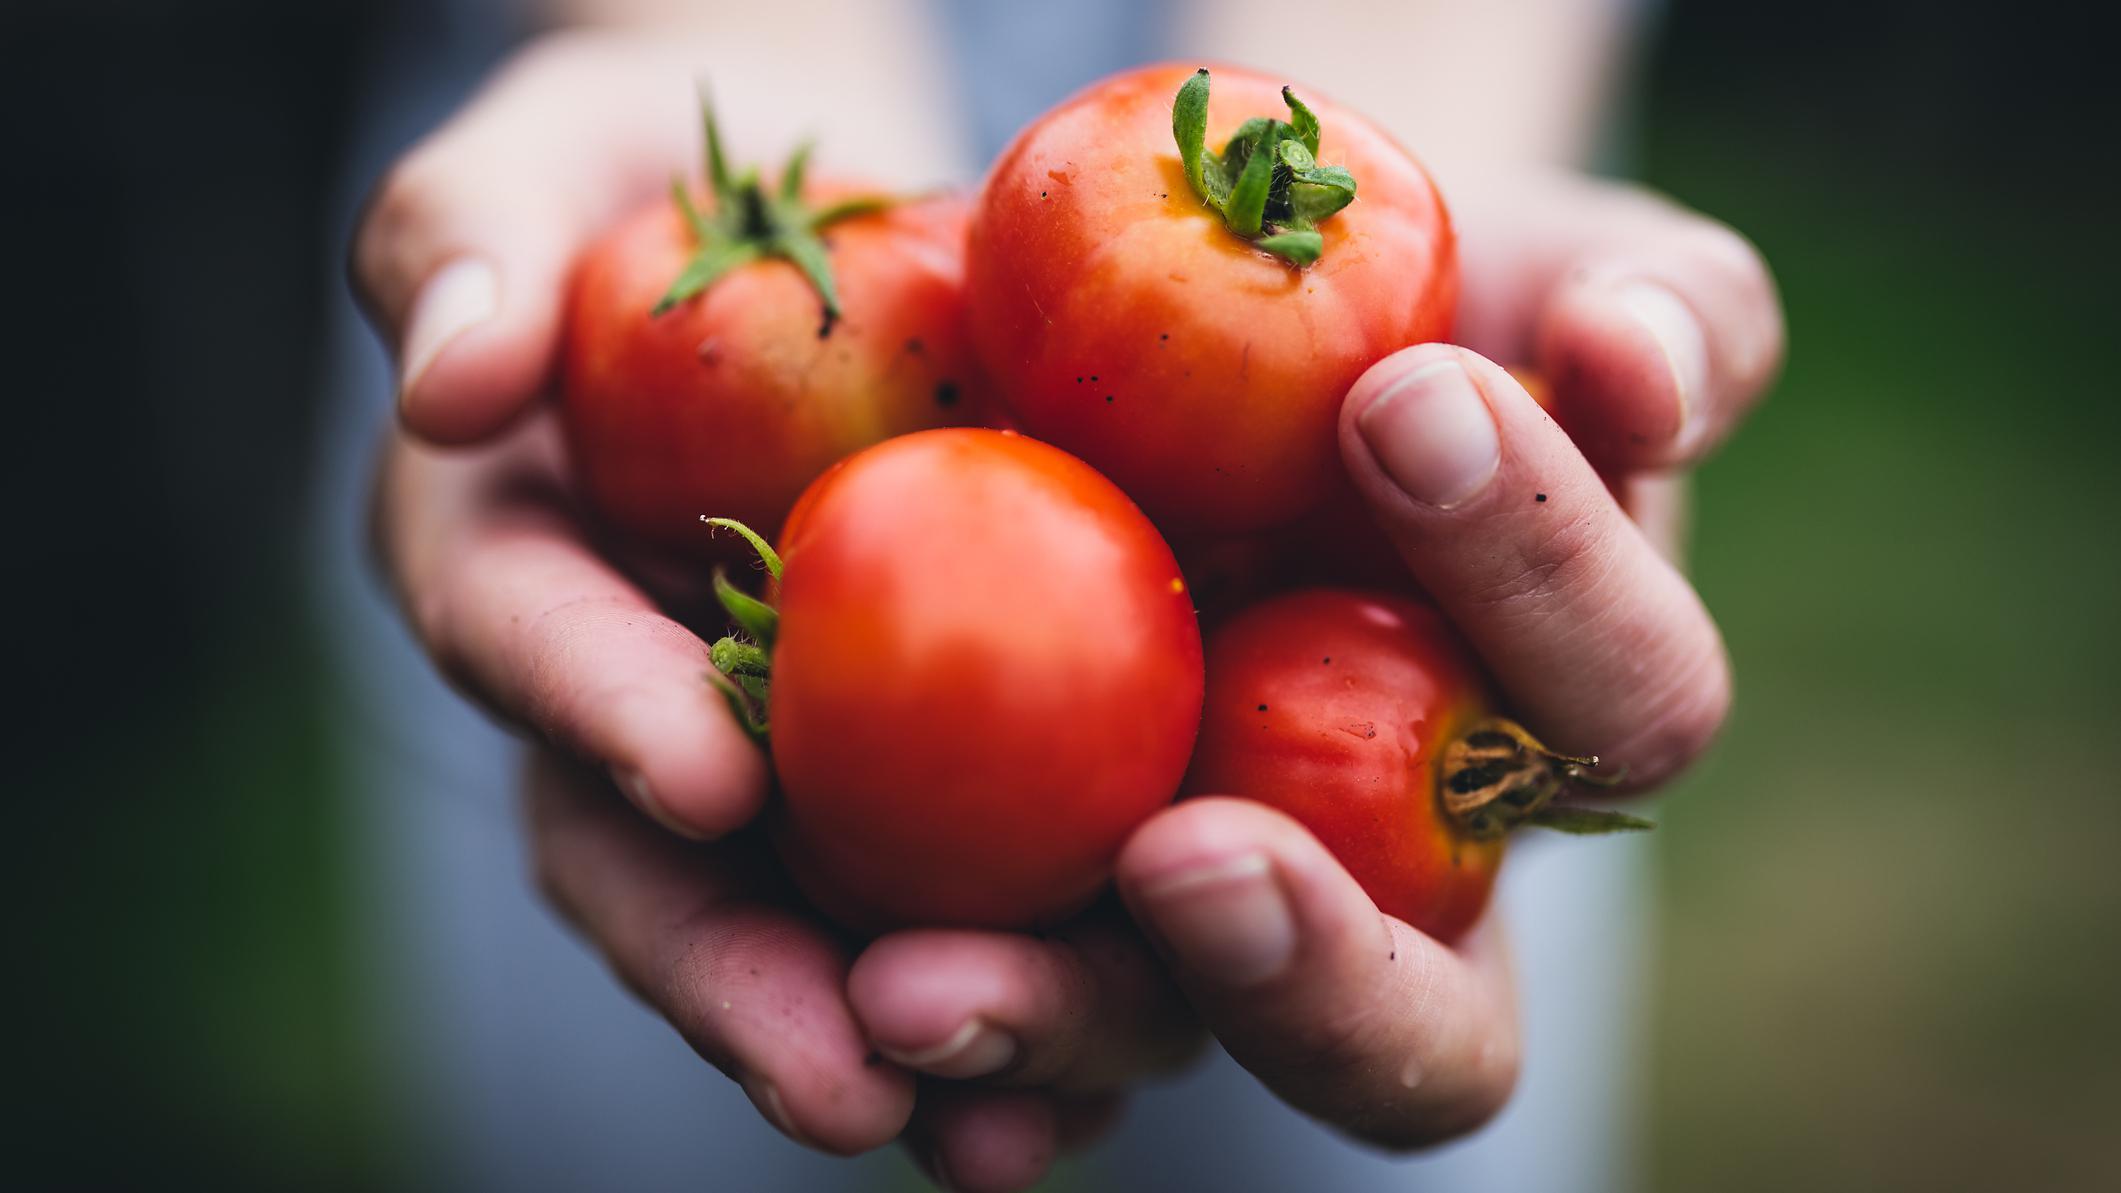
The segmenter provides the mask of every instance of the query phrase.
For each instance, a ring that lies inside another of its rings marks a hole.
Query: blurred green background
[[[1784,383],[1743,435],[1700,475],[1695,568],[1737,661],[1741,700],[1723,746],[1664,807],[1651,1149],[1657,1189],[2121,1189],[2121,728],[2121,555],[2115,481],[2113,87],[2064,6],[1676,3],[1646,68],[1640,160],[1649,181],[1747,231],[1763,248],[1785,291],[1793,350]],[[74,280],[43,306],[68,350],[23,353],[24,433],[42,445],[8,480],[31,561],[23,732],[32,765],[18,797],[32,843],[16,867],[37,961],[24,976],[45,1007],[28,1019],[18,1114],[30,1172],[51,1183],[176,1183],[211,1172],[220,1186],[362,1187],[390,1178],[393,1148],[361,1044],[334,691],[299,585],[301,508],[316,361],[300,344],[253,346],[240,408],[217,406],[226,370],[168,329],[162,357],[193,365],[152,374],[94,349],[147,317],[95,278],[146,263],[224,320],[297,295],[294,318],[317,328],[327,290],[317,280],[325,209],[344,84],[343,7],[247,14],[292,50],[246,68],[288,97],[284,113],[251,112],[207,85],[206,113],[282,155],[278,172],[258,175],[241,141],[177,162],[155,137],[125,143],[123,171],[11,108],[8,142],[80,166],[31,192],[60,230],[24,250]],[[90,60],[49,59],[14,85],[88,75],[117,128],[155,62],[103,49]],[[228,234],[252,242],[266,270],[229,278],[211,254]],[[127,193],[156,194],[161,230],[97,238],[130,215]],[[106,409],[105,390],[132,386],[159,396],[139,418]],[[170,472],[164,458],[191,449],[211,465]],[[167,166],[160,190],[120,188]]]

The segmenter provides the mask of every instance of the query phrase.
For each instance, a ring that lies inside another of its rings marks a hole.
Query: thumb
[[[1362,1138],[1389,1146],[1415,1148],[1471,1131],[1498,1111],[1515,1083],[1519,1045],[1508,966],[1492,932],[1479,927],[1458,952],[1382,913],[1332,855],[1295,820],[1251,800],[1192,799],[1152,819],[1131,838],[1115,867],[1118,889],[1147,934],[1172,961],[1174,976],[1227,1051],[1286,1102]]]
[[[1668,778],[1707,747],[1731,700],[1728,667],[1719,633],[1691,587],[1619,506],[1605,484],[1567,435],[1503,369],[1465,349],[1433,343],[1402,350],[1373,367],[1355,384],[1343,408],[1342,447],[1350,477],[1412,573],[1473,647],[1530,727],[1568,754],[1598,754],[1644,788]]]
[[[413,433],[441,444],[488,439],[519,415],[545,386],[557,349],[567,273],[581,243],[660,184],[685,152],[688,113],[679,99],[691,89],[683,72],[629,68],[620,48],[594,39],[554,39],[525,52],[502,70],[464,110],[402,157],[372,193],[355,234],[348,270],[354,290],[399,364],[398,397],[402,420]]]

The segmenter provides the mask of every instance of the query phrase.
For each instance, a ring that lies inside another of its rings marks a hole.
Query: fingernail
[[[1209,980],[1229,987],[1249,987],[1275,978],[1290,965],[1296,945],[1294,918],[1265,855],[1254,853],[1180,872],[1144,888],[1141,898],[1158,933],[1183,965]]]
[[[1679,419],[1675,443],[1683,449],[1703,432],[1695,415],[1709,374],[1706,335],[1699,320],[1685,301],[1669,288],[1656,282],[1636,281],[1625,284],[1618,292],[1618,301],[1641,324],[1659,346],[1679,404]]]
[[[1390,479],[1415,501],[1446,509],[1473,496],[1496,474],[1500,460],[1499,436],[1492,414],[1463,365],[1454,357],[1423,365],[1388,388],[1357,416],[1358,431]]]
[[[813,1146],[809,1138],[796,1128],[776,1086],[769,1081],[753,1077],[746,1077],[740,1084],[754,1105],[769,1122],[791,1139],[806,1146]]]
[[[460,257],[441,268],[425,283],[411,310],[404,335],[399,392],[401,404],[411,394],[430,365],[445,347],[467,329],[493,316],[498,306],[498,279],[493,266],[482,257]]]
[[[975,1018],[967,1021],[947,1040],[929,1049],[914,1051],[902,1051],[879,1046],[879,1051],[887,1058],[904,1067],[934,1076],[960,1080],[989,1076],[1007,1067],[1017,1056],[1020,1047],[1013,1037]]]
[[[698,841],[707,839],[704,835],[677,820],[656,795],[641,771],[613,766],[610,772],[613,780],[637,807],[662,827],[686,839]]]

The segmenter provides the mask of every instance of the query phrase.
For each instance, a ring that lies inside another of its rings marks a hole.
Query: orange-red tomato
[[[1053,447],[1009,432],[950,428],[893,439],[849,458],[820,479],[800,500],[784,531],[769,709],[772,757],[785,799],[778,840],[797,883],[829,915],[860,930],[911,924],[1023,927],[1062,920],[1094,897],[1127,834],[1173,797],[1192,749],[1203,691],[1201,644],[1189,594],[1164,539],[1126,496],[1089,466]]]
[[[822,233],[844,312],[821,337],[820,295],[791,262],[772,258],[741,266],[658,316],[650,313],[699,248],[674,202],[659,199],[591,246],[577,267],[566,312],[560,394],[574,466],[591,507],[613,526],[641,540],[697,553],[710,543],[698,523],[703,514],[736,518],[771,537],[801,490],[836,460],[895,434],[978,420],[981,388],[962,329],[964,203],[940,196],[836,223]],[[822,207],[853,188],[819,187],[810,194]]]
[[[1362,370],[1399,347],[1447,337],[1459,289],[1454,240],[1444,205],[1422,167],[1366,119],[1299,87],[1323,131],[1317,161],[1349,170],[1358,184],[1354,202],[1318,223],[1323,254],[1301,269],[1239,237],[1190,188],[1173,135],[1173,97],[1194,72],[1189,66],[1163,65],[1131,71],[1097,83],[1043,116],[1018,136],[995,165],[973,210],[968,261],[968,312],[979,357],[1025,430],[1076,454],[1111,477],[1169,531],[1237,531],[1289,525],[1322,504],[1343,480],[1335,439],[1336,410]],[[1250,117],[1288,117],[1279,79],[1220,67],[1213,72],[1206,140],[1220,146]]]
[[[1307,590],[1252,607],[1223,624],[1208,640],[1206,697],[1200,737],[1184,793],[1238,795],[1270,803],[1306,825],[1338,858],[1384,911],[1442,940],[1451,941],[1477,920],[1487,901],[1504,851],[1501,836],[1475,836],[1445,807],[1440,786],[1446,748],[1491,714],[1492,700],[1474,662],[1436,609],[1406,599],[1333,590]]]

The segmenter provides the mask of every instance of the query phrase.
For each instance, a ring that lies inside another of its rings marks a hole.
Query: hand
[[[691,73],[713,56],[601,33],[550,39],[517,56],[464,111],[395,166],[369,205],[352,253],[353,284],[400,365],[400,422],[387,444],[375,505],[379,555],[418,638],[443,671],[477,701],[561,750],[539,752],[528,787],[527,820],[542,887],[628,984],[705,1057],[739,1081],[766,1118],[790,1137],[828,1152],[863,1152],[911,1131],[927,1149],[1006,1150],[1027,1111],[1061,1141],[1088,1131],[1104,1112],[1099,1098],[932,1090],[917,1097],[914,1077],[876,1056],[847,1003],[848,950],[789,893],[761,841],[741,833],[765,801],[766,762],[703,678],[711,669],[706,644],[669,611],[686,595],[666,585],[652,595],[592,544],[576,514],[552,413],[537,403],[554,358],[564,272],[586,239],[697,156]],[[892,165],[941,171],[943,155],[920,139],[947,122],[897,119],[883,103],[834,119],[835,135],[885,154]],[[820,115],[761,101],[763,64],[715,65],[725,111],[750,104],[785,124]],[[873,53],[889,32],[817,41],[862,47],[835,77],[907,63],[915,52]],[[872,93],[907,96],[906,88],[883,80]],[[833,20],[887,19],[868,8]],[[1076,1088],[1102,1088],[1086,1070]]]
[[[498,712],[604,765],[641,810],[683,836],[718,837],[749,821],[763,799],[764,765],[700,682],[706,646],[591,549],[571,513],[549,419],[530,404],[549,367],[563,265],[588,232],[659,183],[690,137],[680,109],[658,126],[630,56],[599,40],[535,51],[396,171],[374,204],[356,250],[355,279],[401,362],[404,422],[429,440],[492,443],[480,453],[443,455],[398,434],[381,484],[379,531],[385,559],[419,634],[447,671]],[[610,956],[616,970],[706,1054],[729,1069],[784,1132],[832,1151],[857,1151],[893,1137],[914,1113],[915,1088],[895,1065],[870,1063],[865,1034],[921,1069],[966,1078],[982,1066],[941,1047],[974,1019],[1006,1027],[1014,1042],[991,1081],[1028,1090],[925,1084],[910,1137],[963,1187],[1007,1187],[1033,1179],[1056,1147],[1082,1136],[1110,1106],[1102,1092],[1191,1048],[1190,1012],[1131,935],[1101,921],[1041,943],[983,934],[910,934],[877,942],[853,969],[831,936],[780,900],[778,878],[736,842],[697,851],[623,814],[590,772],[554,769],[532,794],[534,840],[548,891]],[[1445,1049],[1420,1074],[1421,1097],[1380,1099],[1366,1120],[1302,1073],[1317,1022],[1347,1026],[1343,991],[1373,991],[1391,974],[1358,948],[1363,928],[1396,934],[1301,831],[1256,807],[1203,800],[1167,813],[1138,835],[1119,868],[1127,900],[1177,962],[1172,972],[1232,1049],[1292,1102],[1377,1139],[1412,1143],[1472,1125],[1506,1092],[1515,1028],[1492,1013],[1502,974],[1485,944],[1461,956],[1417,941],[1405,970],[1473,1019],[1473,1059]],[[1293,955],[1307,959],[1249,999],[1218,997],[1218,971],[1183,906],[1219,888],[1171,878],[1230,861],[1257,870],[1256,852],[1289,905]],[[1360,1067],[1406,1035],[1380,1029],[1333,1031],[1327,1074]],[[1484,284],[1469,231],[1469,307],[1496,311],[1539,291]],[[1511,685],[1537,725],[1550,711]],[[1424,555],[1452,554],[1439,532]],[[1350,463],[1375,498],[1375,476]],[[1450,585],[1423,574],[1441,599]]]
[[[1580,180],[1522,180],[1459,203],[1465,282],[1463,325],[1471,343],[1505,360],[1535,360],[1552,381],[1565,432],[1507,372],[1465,348],[1425,344],[1392,355],[1358,380],[1343,406],[1342,451],[1351,477],[1414,575],[1476,649],[1523,722],[1563,753],[1598,755],[1639,791],[1665,782],[1708,746],[1729,708],[1729,665],[1714,623],[1670,560],[1678,495],[1668,478],[1635,476],[1636,470],[1690,466],[1733,429],[1779,367],[1783,326],[1771,282],[1757,254],[1727,229],[1640,193]],[[1369,1140],[1395,1146],[1425,1144],[1473,1129],[1501,1106],[1513,1081],[1519,1044],[1506,965],[1492,923],[1452,950],[1379,913],[1340,866],[1293,821],[1242,801],[1198,800],[1168,811],[1138,833],[1119,862],[1118,885],[1197,1009],[1229,1052],[1292,1105]],[[1605,479],[1638,501],[1642,525],[1630,519]]]
[[[1465,326],[1473,343],[1506,360],[1536,359],[1556,384],[1555,402],[1640,517],[1632,521],[1588,457],[1509,374],[1463,347],[1419,345],[1378,363],[1348,395],[1342,441],[1349,472],[1416,577],[1466,634],[1533,730],[1567,753],[1598,753],[1642,790],[1666,781],[1709,744],[1729,705],[1729,669],[1715,626],[1669,558],[1679,520],[1674,482],[1634,470],[1688,466],[1730,431],[1767,385],[1781,353],[1780,311],[1762,262],[1730,231],[1640,193],[1570,179],[1518,182],[1464,206]],[[1164,812],[1136,833],[1117,863],[1117,888],[1193,1008],[1232,1055],[1293,1106],[1373,1143],[1410,1148],[1471,1131],[1503,1105],[1515,1078],[1520,1045],[1502,933],[1489,921],[1453,950],[1380,913],[1343,868],[1295,821],[1245,800],[1196,799]],[[911,1067],[946,1076],[1060,1072],[1108,1062],[1116,1044],[1146,1051],[1129,1021],[1131,966],[1117,981],[1086,972],[1073,945],[991,934],[923,933],[877,943],[855,966],[852,1005],[872,1038],[890,1042]],[[1040,1124],[1033,1137],[1049,1155],[1057,1128]],[[953,1177],[980,1157],[946,1158]]]

